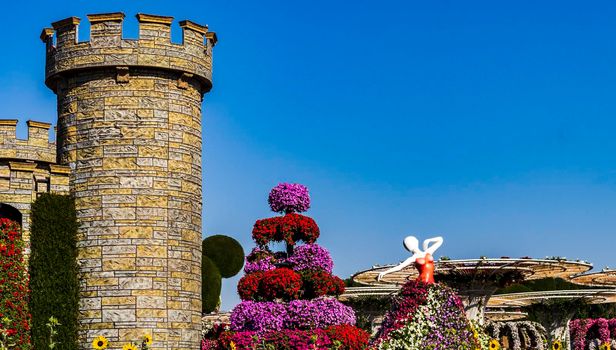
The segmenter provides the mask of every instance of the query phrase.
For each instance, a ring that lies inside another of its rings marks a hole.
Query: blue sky
[[[308,213],[321,225],[321,244],[329,248],[336,264],[335,272],[344,277],[377,263],[397,262],[406,256],[400,242],[405,235],[444,235],[445,243],[439,253],[457,258],[488,256],[564,256],[589,260],[599,267],[616,264],[614,237],[616,221],[616,2],[528,1],[507,2],[483,1],[307,1],[59,1],[52,3],[35,0],[5,4],[2,68],[0,72],[0,118],[36,119],[55,123],[55,96],[43,85],[44,49],[37,36],[52,21],[75,15],[83,18],[82,39],[88,39],[86,13],[125,11],[125,37],[136,37],[137,25],[133,15],[139,12],[167,15],[207,24],[221,39],[215,49],[214,89],[206,97],[204,113],[204,234],[224,233],[239,239],[248,251],[252,246],[250,231],[255,219],[270,216],[266,202],[268,190],[280,181],[302,182],[310,187],[314,206]],[[235,304],[235,278],[224,283],[223,309]],[[180,41],[180,30],[175,25],[174,40]]]

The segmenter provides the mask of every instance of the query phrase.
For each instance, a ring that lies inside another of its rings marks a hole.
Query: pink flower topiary
[[[272,211],[282,213],[298,213],[306,211],[310,208],[310,198],[307,187],[300,184],[280,183],[271,190],[269,195],[268,202]]]

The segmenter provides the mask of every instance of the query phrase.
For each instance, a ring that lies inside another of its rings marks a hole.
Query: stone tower
[[[212,49],[216,42],[216,35],[205,27],[189,21],[179,22],[183,30],[183,44],[170,42],[172,17],[139,14],[139,39],[122,39],[123,12],[87,15],[91,28],[90,41],[79,43],[77,34],[80,18],[72,17],[53,23],[51,28],[44,29],[41,38],[46,45],[46,84],[57,96],[58,117],[57,146],[57,163],[70,166],[70,189],[75,198],[78,218],[80,224],[79,241],[82,281],[80,323],[82,348],[87,348],[94,337],[104,334],[110,341],[110,349],[119,349],[124,342],[137,341],[146,332],[154,337],[153,349],[193,350],[199,347],[201,310],[201,277],[202,139],[201,105],[204,94],[211,89]]]

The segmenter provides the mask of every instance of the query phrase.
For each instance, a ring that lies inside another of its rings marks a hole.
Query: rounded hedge
[[[202,263],[202,313],[210,313],[216,310],[219,304],[220,298],[222,277],[219,270],[213,261],[206,256],[203,256]]]
[[[238,241],[230,237],[222,235],[214,235],[203,240],[202,247],[203,255],[211,259],[218,268],[222,277],[225,278],[229,278],[237,274],[242,269],[244,262],[244,250]]]

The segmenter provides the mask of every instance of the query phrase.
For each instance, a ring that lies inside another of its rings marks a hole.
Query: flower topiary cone
[[[285,349],[338,349],[358,350],[368,347],[369,334],[355,326],[355,315],[353,310],[339,302],[335,297],[344,292],[344,282],[332,274],[333,262],[327,250],[315,243],[321,232],[312,218],[299,214],[310,207],[310,196],[306,187],[299,184],[282,183],[273,188],[268,199],[272,211],[283,215],[256,221],[252,234],[257,245],[246,258],[245,274],[238,284],[238,293],[243,301],[233,309],[230,317],[231,330],[221,334],[214,348],[219,349],[249,349],[260,348]],[[274,252],[269,247],[270,242],[286,242],[287,249],[283,252]]]

